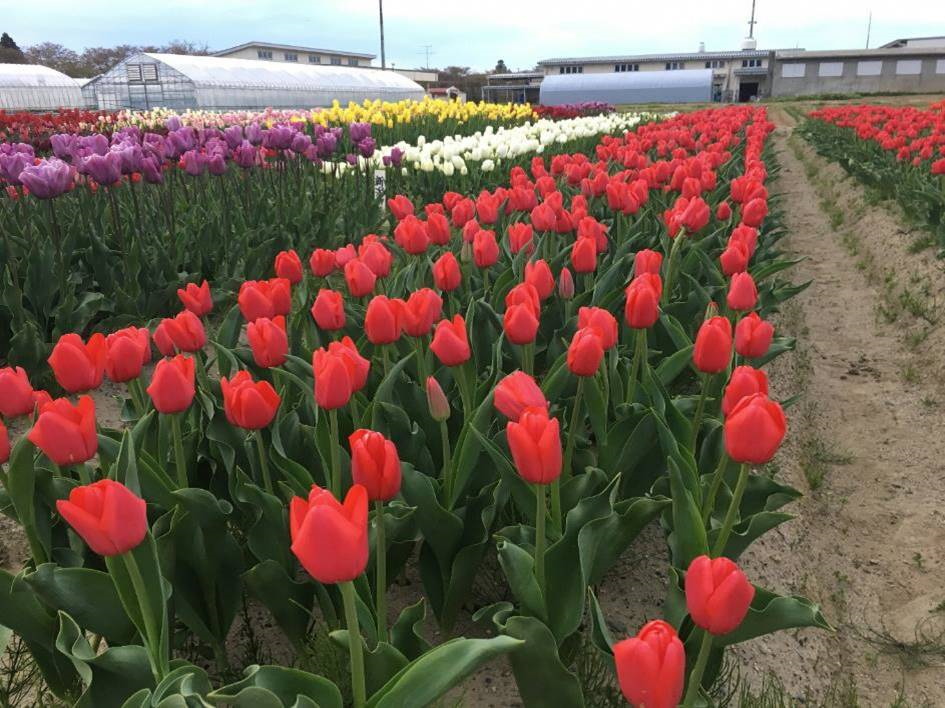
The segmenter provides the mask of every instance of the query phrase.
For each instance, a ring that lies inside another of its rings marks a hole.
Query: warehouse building
[[[328,106],[336,100],[343,104],[379,99],[393,101],[424,98],[424,90],[419,84],[395,72],[377,69],[335,65],[315,65],[215,57],[149,53],[139,53],[127,58],[85,86],[86,98],[100,109],[130,109],[145,110],[157,107],[167,107],[175,110],[198,109],[219,110],[277,108],[306,108]]]
[[[551,75],[545,77],[540,86],[540,101],[542,105],[554,106],[597,101],[617,105],[660,103],[704,103],[712,100],[713,82],[713,71],[709,69],[673,70],[659,73],[650,71],[605,73],[595,72]]]
[[[80,85],[77,81],[58,71],[40,65],[18,64],[0,64],[0,109],[10,111],[47,111],[62,108],[75,108],[84,106]]]
[[[252,41],[215,52],[212,56],[240,59],[320,65],[364,67],[371,65],[376,56],[373,54],[291,45],[258,42]]]
[[[486,76],[487,83],[482,88],[482,94],[483,100],[493,102],[516,103],[537,103],[539,99],[539,90],[545,75],[543,72],[506,72],[508,73],[492,74]]]

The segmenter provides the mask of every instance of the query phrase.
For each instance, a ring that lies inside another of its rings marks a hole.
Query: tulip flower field
[[[660,117],[608,114],[468,132],[474,138],[404,139],[404,147],[379,148],[369,121],[342,127],[279,120],[195,128],[170,115],[161,134],[133,124],[110,133],[53,134],[48,155],[14,143],[0,145],[0,172],[9,183],[3,209],[0,407],[0,501],[29,542],[21,572],[0,571],[0,622],[27,646],[49,695],[77,706],[424,706],[434,704],[490,662],[508,662],[524,706],[594,706],[583,667],[592,656],[630,706],[706,706],[728,647],[783,629],[830,626],[813,601],[759,586],[739,566],[740,555],[759,537],[792,517],[781,510],[800,494],[764,472],[790,427],[781,404],[770,397],[765,365],[794,346],[769,320],[800,288],[786,282],[779,203],[765,185],[775,166],[767,140],[774,127],[762,107],[735,106]],[[616,636],[595,590],[651,524],[665,537],[668,563],[662,616]],[[292,660],[245,666],[231,639],[245,622],[277,627]],[[108,428],[96,419],[106,378],[122,393],[121,426]],[[410,577],[408,603],[390,601],[391,586]]]
[[[811,112],[802,132],[820,154],[839,163],[845,170],[886,197],[896,199],[907,213],[914,216],[938,234],[940,245],[945,248],[945,100],[924,109],[905,106],[855,105],[824,108]]]

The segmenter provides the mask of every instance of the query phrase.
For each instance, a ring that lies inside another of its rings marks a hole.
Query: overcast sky
[[[702,40],[709,51],[737,49],[748,28],[751,0],[461,0],[384,0],[387,60],[405,68],[425,65],[424,45],[431,45],[430,66],[459,65],[491,69],[501,57],[510,68],[528,69],[541,58],[666,51],[695,51]],[[379,54],[377,0],[159,0],[37,0],[33,2],[3,1],[0,30],[10,33],[21,47],[49,40],[80,51],[83,47],[126,43],[159,45],[176,38],[207,44],[216,49],[255,40]],[[853,49],[865,46],[869,8],[873,16],[870,47],[904,36],[945,35],[945,0],[757,0],[755,35],[761,48]]]

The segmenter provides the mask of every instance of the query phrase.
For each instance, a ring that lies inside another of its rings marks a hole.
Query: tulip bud
[[[451,414],[450,405],[442,388],[438,382],[433,376],[429,376],[426,381],[425,389],[429,412],[431,416],[435,421],[439,422],[447,420]]]
[[[594,329],[600,335],[602,344],[605,351],[610,349],[616,344],[618,336],[618,324],[616,319],[609,311],[596,307],[580,307],[578,313],[578,329],[589,328]]]
[[[673,627],[663,620],[653,620],[642,627],[637,636],[615,643],[612,648],[619,685],[624,696],[631,705],[649,708],[676,708],[681,701],[686,675],[686,661],[685,650]]]
[[[95,407],[93,399],[88,396],[81,396],[75,407],[65,398],[52,400],[39,406],[39,415],[33,427],[27,435],[28,440],[57,465],[64,466],[82,463],[92,458],[97,453],[98,439],[96,430]]]
[[[739,366],[734,369],[728,383],[725,388],[722,403],[722,410],[723,416],[727,417],[742,399],[757,393],[768,394],[768,378],[765,372],[749,366]]]
[[[20,367],[2,367],[0,371],[0,415],[9,418],[25,415],[33,411],[34,407],[33,394],[33,388],[24,369]]]
[[[286,250],[277,254],[274,264],[274,269],[277,277],[284,278],[291,284],[298,284],[302,279],[303,275],[302,264],[298,253],[294,250]]]
[[[751,275],[746,272],[732,274],[729,290],[727,296],[727,304],[730,309],[738,311],[746,312],[754,309],[757,303],[758,294],[755,283]]]
[[[569,300],[574,297],[575,290],[575,286],[572,274],[568,268],[562,268],[558,281],[558,293],[560,298],[564,300]]]
[[[368,493],[361,484],[354,484],[349,490],[342,506],[328,491],[313,484],[307,500],[297,496],[291,500],[289,517],[291,549],[305,570],[318,582],[330,584],[355,580],[366,568],[369,555],[367,524],[368,516]]]
[[[145,502],[122,483],[109,479],[103,479],[91,484],[75,487],[70,491],[68,500],[59,498],[56,503],[57,511],[95,553],[108,557],[123,554],[136,548],[145,538],[148,528]]]
[[[724,635],[733,631],[744,621],[756,591],[737,564],[725,557],[712,558],[702,555],[693,560],[687,571],[685,581],[685,591],[687,607],[694,624],[714,635]]]
[[[443,319],[437,324],[430,348],[443,365],[452,367],[462,364],[469,360],[471,353],[465,321],[463,317],[457,314],[450,320]]]
[[[107,356],[107,346],[105,338],[101,333],[93,334],[86,344],[78,334],[70,333],[61,336],[48,359],[56,380],[62,388],[71,393],[77,393],[97,388],[102,384]]]
[[[285,320],[285,316],[279,315],[272,319],[266,318],[260,318],[246,326],[247,339],[252,351],[255,363],[261,367],[268,368],[282,365],[286,360],[288,348]]]
[[[171,359],[162,359],[155,367],[150,386],[146,390],[151,397],[155,407],[160,413],[171,414],[183,412],[189,408],[195,395],[195,364],[193,358],[182,355],[178,355]]]
[[[341,293],[332,289],[321,288],[317,294],[311,310],[312,316],[319,328],[326,331],[336,331],[342,329],[345,325],[344,299]]]
[[[395,444],[380,433],[364,429],[358,429],[349,436],[349,443],[351,451],[351,470],[353,482],[365,486],[370,501],[389,501],[399,492],[401,484],[401,468],[398,453]]]
[[[260,429],[269,425],[275,416],[282,399],[268,381],[254,382],[248,371],[243,370],[238,372],[231,380],[221,376],[220,385],[224,403],[224,412],[230,424],[248,430]]]
[[[517,421],[511,419],[507,424],[506,431],[508,443],[517,471],[524,480],[531,483],[549,484],[560,476],[562,468],[562,451],[558,418],[549,418],[546,408],[526,408]]]
[[[732,339],[732,331],[731,324],[727,318],[716,316],[704,321],[697,334],[693,351],[693,362],[697,369],[703,373],[716,374],[726,369],[729,365],[731,359]]]
[[[455,256],[450,250],[444,253],[433,263],[432,270],[435,286],[440,290],[446,292],[452,291],[459,287],[461,283],[462,277],[460,266]]]
[[[573,337],[567,353],[567,364],[571,372],[577,376],[588,377],[594,376],[598,370],[604,354],[603,340],[595,329],[585,328],[576,331]]]

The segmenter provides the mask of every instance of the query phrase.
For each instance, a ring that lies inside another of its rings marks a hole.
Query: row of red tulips
[[[81,679],[83,699],[118,705],[150,705],[173,694],[199,705],[224,702],[249,689],[287,706],[300,695],[324,705],[342,705],[340,688],[322,677],[272,666],[250,668],[244,679],[213,692],[205,671],[171,656],[178,623],[210,645],[224,665],[234,595],[245,582],[304,658],[313,603],[329,629],[348,628],[330,635],[349,654],[354,705],[427,705],[490,657],[507,652],[525,705],[585,705],[580,678],[574,671],[574,639],[589,631],[597,651],[612,660],[624,697],[637,706],[695,705],[716,680],[724,646],[786,627],[826,625],[814,604],[753,587],[735,561],[756,536],[789,518],[775,511],[797,492],[749,469],[774,457],[786,433],[785,416],[759,366],[788,347],[764,316],[796,290],[772,278],[791,262],[779,259],[766,188],[765,139],[771,128],[762,109],[735,108],[691,114],[602,141],[594,162],[579,154],[512,170],[508,186],[471,198],[451,193],[421,210],[404,194],[390,200],[390,233],[312,252],[307,270],[294,250],[277,255],[272,280],[246,281],[212,341],[203,320],[214,306],[207,282],[178,291],[185,310],[149,329],[134,326],[108,335],[63,335],[48,360],[58,385],[73,395],[99,387],[105,375],[128,388],[128,432],[97,434],[93,398],[47,400],[19,370],[0,369],[0,414],[37,416],[30,431],[13,449],[5,486],[32,548],[31,583],[60,618],[50,643],[0,602],[0,621],[35,637],[32,650],[55,666],[74,627],[104,635],[111,659],[128,639],[113,627],[134,625],[148,672],[118,688],[100,676]],[[658,517],[667,534],[672,568],[666,621],[651,622],[632,639],[613,642],[592,588],[647,523]],[[432,649],[416,631],[418,606],[407,607],[390,627],[386,597],[389,580],[420,542],[417,564],[427,600],[446,631],[467,599],[492,541],[513,602],[500,600],[475,614],[501,632],[494,640],[452,640]],[[105,582],[120,602],[97,613],[51,603],[67,569],[80,596]],[[104,563],[107,577],[84,552],[74,566],[49,563],[68,540],[60,516]],[[59,676],[58,691],[71,696],[78,679]],[[289,551],[314,582],[298,583]],[[164,358],[148,373],[152,341]],[[220,524],[228,514],[244,545]],[[100,662],[70,649],[72,662]],[[248,349],[238,346],[241,317]]]

